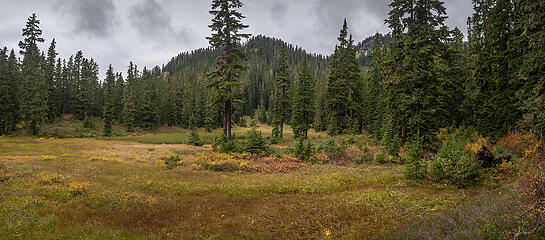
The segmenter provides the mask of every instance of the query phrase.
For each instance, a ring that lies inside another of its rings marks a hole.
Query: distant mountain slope
[[[249,60],[244,63],[248,68],[241,77],[241,81],[243,85],[242,93],[246,101],[243,105],[244,114],[252,114],[259,109],[270,110],[271,102],[270,97],[274,88],[275,71],[277,63],[276,62],[283,47],[287,49],[288,64],[290,67],[290,78],[293,90],[295,88],[296,80],[300,66],[305,59],[309,64],[313,74],[318,94],[322,93],[326,85],[330,67],[329,56],[308,53],[300,47],[289,44],[279,39],[267,37],[259,35],[251,38],[241,46],[247,54]],[[168,74],[176,82],[185,86],[196,86],[203,87],[207,85],[208,80],[204,74],[213,69],[216,59],[219,55],[220,51],[209,48],[205,48],[179,54],[163,66],[163,72]],[[374,35],[357,44],[360,66],[367,66],[371,60],[369,54],[372,48],[375,37]],[[390,41],[390,37],[379,34],[377,35],[381,42]]]
[[[368,66],[370,63],[372,59],[370,56],[373,50],[373,47],[375,39],[379,40],[382,46],[388,42],[392,42],[393,40],[391,36],[389,35],[385,35],[378,33],[373,36],[371,36],[367,38],[361,42],[356,45],[357,54],[360,66]]]
[[[310,54],[301,48],[287,43],[278,39],[261,36],[257,36],[248,40],[242,47],[247,54],[249,60],[244,63],[248,68],[241,77],[241,81],[243,84],[243,92],[246,102],[243,107],[245,114],[252,114],[257,109],[269,109],[271,101],[270,97],[274,87],[275,71],[277,63],[276,62],[283,47],[287,48],[287,53],[291,84],[293,90],[295,87],[297,74],[302,63],[306,59],[309,64],[314,76],[317,88],[322,89],[325,87],[327,77],[329,69],[329,59],[325,56],[314,54]],[[168,73],[175,81],[185,85],[190,85],[204,86],[208,81],[206,78],[205,73],[213,69],[216,59],[220,55],[220,51],[209,48],[179,54],[164,65],[163,72]]]

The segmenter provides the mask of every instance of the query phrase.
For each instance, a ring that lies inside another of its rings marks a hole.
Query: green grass
[[[103,139],[58,139],[0,138],[0,239],[213,239],[324,239],[327,231],[331,232],[331,238],[358,239],[373,238],[432,215],[437,212],[467,200],[471,194],[466,191],[440,185],[424,185],[406,181],[403,177],[403,166],[370,164],[341,166],[329,164],[312,165],[286,173],[250,173],[234,172],[228,173],[199,170],[187,165],[168,170],[155,163],[161,158],[183,152],[183,157],[210,149],[170,143],[188,140],[185,134],[162,134]],[[89,188],[80,195],[73,195],[75,183],[86,183]],[[121,158],[122,163],[93,160],[94,158]],[[61,175],[62,180],[52,181],[44,178]],[[42,160],[43,155],[57,156],[55,160]],[[318,134],[314,141],[323,141]],[[200,137],[205,139],[214,133]],[[289,140],[282,146],[290,145]]]

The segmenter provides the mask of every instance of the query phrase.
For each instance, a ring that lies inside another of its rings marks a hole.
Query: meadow
[[[512,188],[508,183],[494,186],[489,184],[464,190],[445,184],[420,183],[406,180],[403,175],[404,166],[396,164],[330,162],[317,164],[303,163],[296,159],[281,155],[294,143],[289,139],[272,147],[275,154],[258,163],[251,155],[223,155],[212,152],[211,142],[220,132],[202,133],[201,138],[206,145],[199,147],[187,145],[188,131],[177,132],[171,129],[159,134],[145,134],[112,138],[95,137],[58,139],[54,138],[0,137],[0,239],[374,239],[422,239],[417,233],[431,222],[437,224],[469,218],[461,213],[475,212],[475,208],[467,207],[482,204],[483,198],[492,201],[488,196],[504,196],[496,193],[504,189],[504,195],[511,196]],[[513,212],[512,208],[505,207],[486,213],[479,219],[470,221],[472,232],[460,232],[461,237],[479,233],[478,229],[486,229],[488,217]],[[237,167],[228,171],[215,168],[214,161],[223,163],[232,161]],[[429,232],[424,236],[451,236],[455,228],[443,227],[444,232]],[[323,135],[312,132],[310,137],[316,145],[325,140]],[[356,136],[358,144],[373,149],[373,142]],[[239,129],[234,130],[243,139],[246,129]],[[448,213],[457,206],[465,210],[456,210],[457,216]],[[268,127],[262,126],[263,134],[267,136]],[[178,161],[173,164],[168,161],[175,156]],[[504,202],[504,198],[496,197],[496,202]]]

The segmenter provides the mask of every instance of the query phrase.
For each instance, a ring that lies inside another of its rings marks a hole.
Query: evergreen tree
[[[480,1],[474,0],[475,14],[470,20],[470,24],[471,34],[470,39],[471,51],[475,62],[471,79],[476,89],[475,97],[472,99],[475,124],[480,132],[486,135],[500,136],[516,124],[518,120],[522,116],[519,104],[515,96],[516,90],[519,86],[518,81],[512,81],[513,77],[512,65],[510,62],[511,57],[509,54],[509,40],[512,34],[511,29],[512,7],[511,0]]]
[[[289,115],[291,111],[289,97],[290,99],[289,92],[290,82],[288,78],[288,69],[286,52],[285,48],[283,48],[279,59],[276,74],[275,86],[274,103],[273,109],[274,123],[275,127],[279,128],[279,135],[275,137],[283,138],[284,123],[287,122]]]
[[[336,47],[335,51],[332,57],[331,70],[325,95],[328,117],[328,133],[331,135],[338,135],[348,131],[357,133],[362,131],[363,109],[360,107],[363,100],[363,82],[361,76],[360,70],[356,56],[356,52],[351,35],[348,39],[348,26],[345,18],[345,20],[338,39],[340,43]]]
[[[10,98],[9,100],[10,95],[9,90],[9,81],[7,73],[8,58],[7,53],[7,48],[3,48],[5,49],[0,49],[0,112],[3,113],[0,117],[0,135],[4,134],[4,133],[8,132],[9,118],[7,115],[10,113],[9,110]]]
[[[104,121],[104,127],[103,131],[105,136],[111,136],[112,132],[112,126],[115,119],[116,118],[115,113],[116,97],[115,92],[115,87],[116,82],[112,66],[110,65],[108,70],[106,74],[106,78],[103,85],[104,91],[104,111],[103,115]]]
[[[526,113],[525,118],[527,126],[531,129],[537,130],[541,135],[545,134],[545,68],[543,62],[545,58],[545,41],[542,39],[545,34],[545,6],[542,1],[523,0],[518,1],[513,13],[514,25],[514,33],[510,39],[511,55],[516,56],[514,60],[516,68],[514,76],[521,83],[520,88],[517,94],[520,100],[523,104],[522,109]]]
[[[123,115],[124,103],[123,99],[124,93],[124,87],[125,85],[123,77],[121,73],[117,73],[116,75],[116,79],[114,91],[114,103],[115,101],[114,108],[114,112],[115,120],[119,122],[123,122]]]
[[[26,27],[23,30],[23,35],[25,38],[23,41],[19,42],[20,54],[24,56],[27,50],[38,43],[44,42],[45,41],[42,37],[41,39],[42,31],[39,26],[40,22],[40,21],[35,13],[33,13],[28,19],[26,23]]]
[[[56,71],[56,58],[58,54],[56,51],[56,43],[55,39],[53,39],[47,53],[47,56],[44,69],[45,80],[46,82],[48,94],[49,112],[48,117],[49,121],[53,121],[58,115],[57,105],[55,101],[56,96],[57,82],[59,77]]]
[[[127,132],[134,132],[135,125],[136,105],[135,100],[136,96],[135,95],[136,73],[136,68],[131,61],[129,67],[127,74],[127,82],[124,88],[124,92],[123,99],[124,105],[123,114],[124,118],[123,121],[125,125]]]
[[[345,61],[347,56],[347,50],[349,42],[347,41],[348,33],[348,28],[346,20],[345,20],[338,39],[340,44],[335,47],[335,51],[331,59],[331,68],[326,91],[326,101],[328,120],[328,134],[333,135],[338,135],[343,133],[345,129],[348,129],[348,119],[350,103],[350,86],[348,82],[349,80],[347,75],[348,71],[348,67]]]
[[[44,42],[44,39],[40,37],[42,32],[39,28],[40,21],[37,18],[35,14],[34,14],[28,19],[26,27],[23,31],[24,40],[19,43],[23,57],[21,77],[22,81],[22,90],[20,98],[21,107],[20,108],[20,112],[22,119],[29,122],[30,126],[30,130],[32,134],[36,135],[40,133],[42,123],[47,120],[48,112],[48,93],[43,70],[44,68],[44,59],[40,53],[37,44],[39,42]]]
[[[308,132],[311,126],[314,121],[315,113],[315,100],[314,83],[308,65],[305,60],[302,66],[300,72],[298,80],[298,84],[295,92],[293,109],[292,120],[292,127],[296,138],[307,138]]]
[[[213,32],[212,36],[207,38],[212,46],[216,48],[222,49],[223,53],[217,60],[216,70],[212,71],[208,75],[212,80],[210,87],[216,89],[215,102],[224,104],[224,134],[227,138],[231,138],[232,119],[231,118],[233,101],[239,99],[236,95],[235,90],[240,87],[239,79],[240,73],[246,68],[239,62],[247,57],[238,47],[241,40],[249,37],[249,34],[243,34],[239,32],[249,27],[240,21],[245,17],[235,9],[243,7],[241,0],[213,0],[210,14],[214,16],[210,27]]]
[[[12,50],[7,56],[7,47],[0,51],[0,112],[3,112],[0,116],[0,134],[10,133],[14,128],[18,120],[18,99],[19,75],[18,65],[14,50]]]
[[[371,54],[372,60],[364,79],[364,99],[363,103],[364,113],[364,117],[363,124],[366,131],[378,139],[381,137],[380,133],[383,117],[383,84],[384,80],[383,55],[383,49],[378,35],[377,33],[373,45],[373,50]]]
[[[436,62],[443,61],[446,47],[445,42],[449,32],[444,23],[446,13],[442,2],[438,0],[393,0],[390,5],[391,9],[387,22],[392,30],[394,42],[391,46],[385,60],[387,67],[391,69],[391,73],[386,76],[384,87],[385,91],[386,110],[385,115],[386,119],[382,129],[384,142],[392,153],[397,153],[397,147],[406,142],[422,139],[424,144],[429,144],[433,139],[434,134],[440,127],[444,126],[449,114],[441,96],[447,89],[442,89],[441,87],[445,69],[441,69]]]

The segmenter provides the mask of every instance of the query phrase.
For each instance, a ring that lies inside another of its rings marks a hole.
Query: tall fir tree
[[[329,77],[325,96],[328,116],[328,123],[327,127],[329,135],[338,135],[349,132],[357,133],[362,131],[363,109],[360,107],[363,100],[363,83],[360,70],[356,56],[356,50],[351,36],[348,36],[348,27],[346,19],[340,32],[339,42],[332,57],[331,70]]]
[[[124,105],[123,114],[123,121],[125,125],[127,132],[134,132],[135,128],[136,108],[135,98],[138,97],[135,95],[136,81],[136,74],[137,70],[131,61],[129,67],[127,74],[127,80],[126,84],[124,88],[123,101]]]
[[[104,127],[103,132],[105,136],[111,136],[112,132],[112,126],[114,121],[116,117],[115,113],[116,97],[116,81],[112,66],[110,65],[105,78],[103,86],[104,92],[104,111],[103,115],[104,123]]]
[[[384,86],[385,90],[386,111],[385,115],[386,119],[382,129],[384,143],[392,153],[397,153],[401,144],[410,141],[422,141],[426,144],[432,143],[435,132],[444,125],[448,115],[444,102],[440,101],[442,94],[449,89],[441,89],[441,78],[443,69],[438,67],[437,62],[443,60],[446,47],[445,41],[449,33],[444,24],[446,11],[441,0],[393,0],[390,4],[391,10],[386,21],[392,30],[394,42],[391,46],[385,59],[387,66],[393,73],[387,75]]]
[[[510,40],[511,52],[511,56],[516,56],[514,60],[516,68],[514,76],[520,83],[520,87],[517,93],[519,99],[522,104],[522,109],[525,114],[525,122],[529,129],[535,130],[543,136],[545,133],[545,68],[544,64],[545,54],[545,43],[544,39],[545,33],[545,5],[542,1],[522,0],[517,2],[513,16],[514,21],[513,32]]]
[[[278,60],[278,64],[277,68],[275,81],[273,113],[274,121],[273,120],[274,127],[278,128],[278,136],[274,136],[276,137],[283,138],[284,125],[288,120],[291,111],[290,104],[290,98],[289,89],[290,85],[286,52],[285,48],[282,48],[280,56]]]
[[[57,105],[55,101],[56,96],[56,92],[58,79],[58,74],[56,70],[56,62],[58,53],[56,51],[56,43],[55,39],[53,39],[47,53],[47,56],[44,69],[44,73],[48,94],[49,111],[48,118],[49,121],[53,121],[58,115]]]
[[[210,26],[212,32],[212,36],[207,38],[211,46],[222,50],[222,54],[217,60],[216,69],[208,74],[209,78],[212,79],[210,87],[216,89],[215,102],[224,104],[224,136],[231,139],[232,115],[233,102],[240,99],[237,95],[236,91],[241,85],[239,81],[240,74],[245,68],[240,62],[246,58],[245,53],[238,48],[241,40],[249,38],[251,34],[244,34],[239,32],[249,27],[241,22],[245,17],[236,10],[244,6],[240,0],[213,0],[211,13],[214,17]]]
[[[328,125],[327,126],[328,134],[333,135],[341,135],[348,127],[348,121],[350,102],[350,88],[348,76],[348,67],[346,63],[347,50],[349,43],[347,39],[348,35],[348,28],[346,18],[340,32],[340,36],[338,37],[339,43],[335,48],[335,52],[331,58],[331,70],[328,80],[325,97],[326,99]]]
[[[314,83],[313,78],[310,72],[309,67],[306,61],[304,61],[300,70],[296,89],[294,98],[293,111],[291,123],[296,138],[307,138],[308,134],[308,130],[312,127],[312,123],[314,122],[315,114],[315,94]]]
[[[41,131],[42,123],[47,120],[49,110],[48,107],[48,88],[47,88],[43,70],[45,66],[44,59],[40,53],[37,44],[45,41],[41,36],[42,32],[39,27],[40,21],[34,13],[28,18],[26,27],[23,31],[24,40],[19,43],[23,57],[21,77],[23,86],[20,98],[21,107],[20,112],[22,119],[28,122],[30,126],[30,132],[37,136]]]

